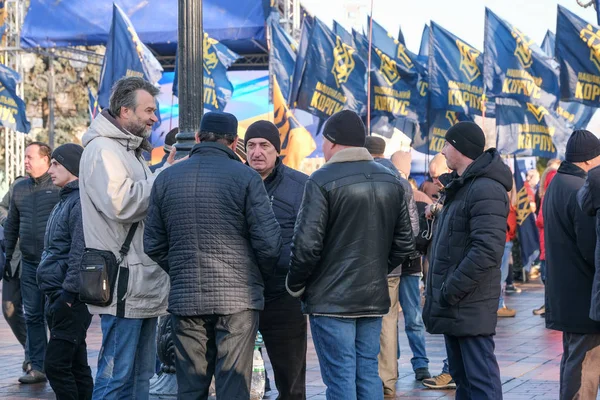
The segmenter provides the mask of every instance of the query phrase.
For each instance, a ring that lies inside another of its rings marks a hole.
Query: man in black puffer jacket
[[[49,381],[58,399],[91,399],[93,390],[93,381],[90,368],[87,361],[86,334],[92,318],[85,304],[79,301],[79,271],[81,259],[85,246],[79,190],[79,165],[83,148],[78,145],[70,143],[61,146],[54,150],[49,174],[54,184],[61,188],[60,201],[51,213],[46,230],[42,258],[37,273],[37,279],[40,289],[46,294],[48,301],[48,321],[51,337],[47,347],[44,368]]]
[[[444,186],[442,194],[444,202],[443,208],[435,223],[424,312],[424,321],[429,333],[445,335],[450,371],[457,385],[456,399],[497,399],[502,397],[500,373],[494,353],[494,336],[497,320],[497,306],[500,293],[500,264],[504,249],[509,202],[507,193],[512,187],[512,174],[494,148],[484,152],[485,135],[479,126],[471,122],[460,122],[449,129],[446,135],[446,143],[442,152],[446,158],[448,167],[455,172],[439,177]]]
[[[26,375],[19,378],[20,383],[37,383],[47,381],[43,371],[47,340],[45,317],[45,296],[38,286],[36,279],[36,272],[44,247],[44,235],[49,215],[59,199],[59,190],[53,183],[47,171],[50,165],[51,150],[48,145],[38,142],[33,142],[25,150],[25,168],[29,178],[17,183],[14,187],[7,219],[4,226],[5,230],[6,250],[6,263],[10,265],[18,241],[22,255],[21,270],[21,286],[27,329],[27,346],[32,368]],[[10,280],[13,276],[17,277],[20,271],[6,268],[4,279]]]
[[[598,392],[598,379],[600,373],[600,322],[593,298],[598,296],[598,288],[594,279],[598,266],[595,262],[595,254],[599,254],[600,249],[596,247],[596,218],[586,213],[590,211],[589,191],[597,177],[597,172],[592,169],[600,164],[600,141],[591,131],[579,130],[572,133],[567,143],[565,157],[544,196],[542,209],[544,221],[544,229],[546,256],[546,291],[545,295],[546,315],[546,328],[563,332],[563,354],[560,366],[560,399],[596,399]],[[583,209],[578,206],[577,195],[583,186]],[[584,186],[587,176],[589,185]]]
[[[291,295],[301,297],[304,314],[309,314],[313,339],[320,363],[323,380],[327,387],[327,398],[346,399],[369,399],[383,397],[383,387],[378,371],[379,340],[382,326],[382,317],[388,313],[390,305],[387,278],[388,273],[415,254],[415,243],[403,187],[390,170],[378,164],[364,147],[366,136],[365,127],[358,115],[350,111],[341,111],[327,120],[323,133],[324,138],[323,151],[327,163],[308,178],[293,238],[291,262],[286,284]]]
[[[257,332],[259,311],[264,308],[264,282],[270,278],[280,255],[281,233],[259,174],[241,162],[234,152],[238,142],[236,117],[227,113],[212,112],[204,115],[189,159],[167,169],[156,178],[152,190],[144,236],[144,251],[170,275],[169,311],[172,315],[179,398],[206,397],[214,372],[218,397],[228,399],[241,399],[249,397],[255,337]]]
[[[275,125],[268,121],[258,121],[249,126],[245,134],[245,142],[248,164],[261,175],[272,205],[275,216],[280,225],[283,244],[275,273],[265,284],[265,307],[259,317],[259,330],[262,334],[267,352],[274,371],[275,380],[280,400],[302,400],[306,398],[306,372],[307,326],[306,318],[302,313],[300,301],[288,294],[285,288],[285,278],[289,270],[290,250],[294,227],[299,210],[306,181],[308,176],[284,165],[279,155],[281,148],[279,131]]]

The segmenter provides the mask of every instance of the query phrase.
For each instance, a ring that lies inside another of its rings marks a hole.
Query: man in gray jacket
[[[154,177],[142,156],[142,150],[152,150],[148,140],[152,126],[156,121],[156,106],[155,97],[159,90],[142,78],[127,77],[119,80],[113,87],[108,108],[95,118],[82,139],[84,150],[81,159],[79,181],[85,243],[87,248],[110,251],[119,259],[119,252],[132,225],[138,223],[129,251],[120,265],[112,303],[106,307],[89,306],[90,313],[101,315],[102,345],[98,359],[98,369],[93,395],[94,399],[119,399],[126,398],[147,399],[149,395],[149,380],[154,374],[156,347],[155,337],[158,316],[166,314],[169,285],[168,275],[144,253],[143,240],[144,220],[146,216]],[[173,150],[163,169],[168,168],[176,157]]]

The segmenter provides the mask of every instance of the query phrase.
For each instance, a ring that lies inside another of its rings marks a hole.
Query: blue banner
[[[90,118],[90,123],[94,119],[97,113],[98,107],[98,105],[96,97],[92,94],[91,90],[88,85],[87,89],[88,95],[88,110]]]
[[[424,30],[423,28],[422,36],[420,44],[419,54],[417,54],[421,57],[429,57],[430,41],[430,29],[428,25],[425,25]]]
[[[355,49],[342,41],[340,37],[335,35],[319,20],[315,19],[312,35],[307,50],[306,59],[296,106],[322,119],[326,119],[343,109],[349,109],[360,115],[366,114],[366,67]]]
[[[536,224],[536,217],[531,207],[531,200],[528,195],[520,169],[515,155],[514,160],[514,177],[517,194],[517,230],[520,246],[522,262],[524,266],[529,265],[533,262],[539,253],[540,246],[538,230]]]
[[[353,36],[340,24],[336,21],[334,19],[333,24],[333,32],[335,35],[340,37],[344,43],[345,43],[353,47],[358,50],[356,45],[355,45]]]
[[[433,109],[449,110],[472,115],[482,115],[486,107],[483,82],[483,58],[482,53],[432,21],[431,26],[429,72],[429,84],[430,106]]]
[[[558,5],[556,44],[556,56],[560,65],[561,100],[576,101],[594,107],[600,107],[600,28],[589,23],[563,7]]]
[[[133,26],[126,15],[115,3],[113,9],[113,19],[102,67],[98,92],[98,103],[103,109],[108,107],[111,90],[114,83],[121,78],[127,76],[133,76],[142,77],[154,85],[160,80],[162,73],[162,67],[150,51],[140,40]]]
[[[2,64],[0,64],[0,125],[4,127],[24,133],[29,133],[31,126],[26,116],[26,106],[23,100],[17,94],[17,84],[22,80],[18,73]]]
[[[227,76],[227,70],[240,56],[232,51],[224,45],[212,38],[204,31],[203,48],[203,92],[204,109],[212,111],[223,111],[226,105],[231,98],[233,91],[233,86]],[[175,71],[172,88],[174,96],[178,96],[178,55],[176,55]]]
[[[484,81],[487,97],[492,98],[497,97],[510,98],[523,102],[529,102],[542,105],[549,109],[554,109],[557,104],[560,90],[559,86],[558,73],[554,66],[555,61],[542,50],[520,30],[500,18],[488,8],[486,9],[484,44]]]
[[[308,47],[312,34],[314,24],[314,20],[307,15],[304,19],[302,25],[299,46],[297,50],[297,55],[289,98],[288,99],[289,105],[295,108],[296,105],[302,77],[304,73],[306,56],[307,55]]]
[[[296,61],[296,54],[294,49],[296,46],[281,26],[278,20],[280,14],[272,14],[268,20],[268,26],[270,27],[271,43],[269,62],[270,71],[278,76],[278,82],[283,98],[287,101],[289,99]]]
[[[473,121],[472,117],[466,114],[452,111],[436,110],[430,110],[430,124],[420,124],[413,138],[413,142],[411,147],[420,152],[433,155],[441,152],[445,142],[445,136],[448,129],[458,122],[467,121]]]
[[[548,55],[553,58],[555,58],[555,46],[556,38],[554,33],[549,30],[548,30],[542,42],[542,44],[541,49]]]
[[[571,132],[567,126],[565,121],[543,106],[530,103],[520,103],[512,99],[505,99],[497,98],[496,103],[497,150],[502,154],[514,154],[522,156],[533,156],[549,158],[563,158],[567,142]]]

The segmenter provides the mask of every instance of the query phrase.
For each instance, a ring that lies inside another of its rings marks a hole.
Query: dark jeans
[[[50,340],[47,347],[44,367],[49,382],[58,400],[88,400],[92,398],[93,388],[93,380],[87,358],[86,336],[92,317],[89,313],[86,305],[76,300],[71,307],[60,298],[50,302],[48,308],[48,324],[50,328]]]
[[[22,260],[21,292],[23,300],[27,330],[27,347],[33,370],[43,371],[44,361],[48,339],[47,335],[45,319],[45,294],[38,288],[36,275],[37,265]]]
[[[563,335],[563,354],[560,369],[560,399],[596,399],[599,387],[600,367],[600,334],[577,334],[564,332]]]
[[[449,363],[450,374],[457,384],[456,400],[478,400],[483,399],[502,400],[502,392],[500,372],[494,353],[495,345],[492,336],[460,337],[445,335],[446,346]]]
[[[18,341],[23,347],[26,350],[27,331],[23,309],[23,304],[21,292],[21,280],[15,277],[9,281],[3,280],[2,283],[2,309],[4,317]]]
[[[178,389],[178,399],[182,400],[195,399],[207,399],[212,377],[215,376],[217,398],[236,400],[247,400],[250,395],[250,387],[252,372],[254,345],[258,328],[259,311],[247,310],[231,315],[210,315],[187,317],[172,315]]]
[[[296,399],[301,400],[306,399],[306,389],[305,384],[306,378],[307,324],[306,317],[302,314],[300,300],[286,294],[279,298],[265,303],[265,310],[260,312],[259,329],[263,337],[270,361],[274,371],[275,381],[279,393],[278,400]]]

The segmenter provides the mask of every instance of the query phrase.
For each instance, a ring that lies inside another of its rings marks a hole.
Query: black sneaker
[[[428,369],[429,368],[419,368],[415,370],[415,380],[420,381],[424,381],[422,380],[427,379],[431,378],[431,375]]]
[[[18,379],[19,382],[23,384],[33,384],[45,382],[47,381],[47,377],[46,376],[43,372],[35,370],[30,370],[26,375],[22,376]]]
[[[521,293],[522,290],[513,284],[509,284],[511,285],[506,285],[505,292],[508,293]]]

